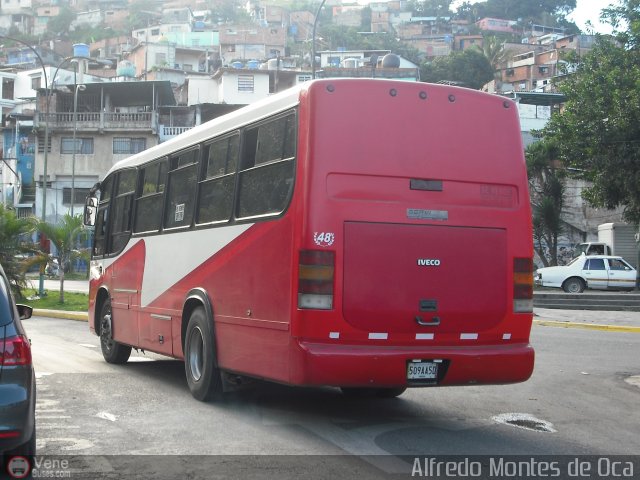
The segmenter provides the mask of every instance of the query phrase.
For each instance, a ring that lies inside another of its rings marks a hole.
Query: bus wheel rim
[[[189,364],[192,377],[196,382],[199,381],[202,376],[204,360],[203,352],[204,348],[203,334],[200,328],[196,327],[192,332],[189,341]]]

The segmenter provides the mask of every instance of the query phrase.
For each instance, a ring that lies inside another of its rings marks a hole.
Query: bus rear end
[[[528,341],[532,320],[532,231],[526,172],[516,105],[503,98],[457,87],[405,82],[348,80],[326,80],[312,83],[300,104],[299,172],[305,172],[301,215],[297,277],[298,291],[291,328],[294,341],[291,383],[389,389],[417,386],[514,383],[526,380],[533,371],[534,353]]]

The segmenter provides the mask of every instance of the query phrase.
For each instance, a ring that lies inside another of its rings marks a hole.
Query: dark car
[[[27,457],[35,454],[36,435],[35,420],[36,389],[30,342],[25,333],[21,320],[32,317],[32,308],[25,305],[16,305],[5,272],[0,265],[0,459],[10,460],[12,456],[18,455]]]

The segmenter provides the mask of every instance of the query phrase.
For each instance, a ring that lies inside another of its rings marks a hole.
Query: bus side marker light
[[[511,338],[511,334],[509,333],[505,333],[504,335],[503,333],[502,339],[505,340],[510,340]]]
[[[416,340],[433,340],[434,338],[434,334],[432,333],[418,333],[420,334],[416,334]]]
[[[329,338],[334,339],[339,339],[340,337],[340,333],[338,332],[330,332],[329,334]]]
[[[388,333],[369,333],[368,338],[370,340],[387,340],[388,338]]]
[[[478,333],[463,333],[460,335],[460,339],[463,340],[477,340],[478,338]]]

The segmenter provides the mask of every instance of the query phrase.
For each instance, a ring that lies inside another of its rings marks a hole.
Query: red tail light
[[[532,258],[514,258],[513,270],[514,274],[513,297],[513,306],[514,312],[525,313],[533,311],[533,263]]]
[[[31,350],[29,342],[27,338],[23,336],[15,336],[4,339],[4,345],[0,342],[0,365],[5,366],[12,366],[31,365],[32,361]]]
[[[334,272],[335,268],[335,253],[331,251],[317,250],[306,250],[300,252],[298,283],[298,307],[304,309],[316,309],[329,310],[333,308]]]

